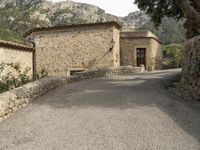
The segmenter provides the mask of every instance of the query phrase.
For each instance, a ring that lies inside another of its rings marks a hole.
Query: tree
[[[135,0],[135,4],[137,4],[139,9],[143,10],[144,11],[149,15],[150,15],[152,21],[154,22],[155,26],[159,26],[162,20],[165,16],[168,17],[175,18],[178,20],[184,17],[186,18],[186,22],[185,22],[184,26],[187,30],[187,38],[191,38],[197,35],[200,35],[200,0]]]
[[[183,25],[185,21],[185,19],[180,19],[182,20],[176,21],[176,20],[172,18],[164,17],[162,20],[161,24],[156,28],[155,29],[154,24],[151,20],[149,21],[145,24],[139,27],[139,29],[144,30],[149,30],[157,35],[160,40],[161,40],[164,45],[167,45],[173,43],[183,43],[185,39],[186,30],[184,29]]]

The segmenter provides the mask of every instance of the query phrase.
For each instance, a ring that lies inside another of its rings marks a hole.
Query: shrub
[[[31,80],[28,74],[31,69],[32,68],[27,67],[23,72],[19,63],[1,63],[0,66],[0,93],[10,90],[14,88],[19,87],[31,81]]]
[[[183,49],[182,45],[178,44],[173,44],[169,45],[163,46],[163,69],[179,68],[181,68],[182,64],[182,47]]]
[[[40,70],[41,71],[37,73],[37,79],[40,79],[48,77],[48,73],[45,67],[41,67],[43,68]]]
[[[29,73],[31,69],[31,68],[28,67],[23,70],[22,69],[19,63],[1,63],[0,66],[0,93],[19,87],[32,81],[32,79],[30,77]],[[45,78],[48,76],[48,73],[44,67],[43,67],[39,73],[38,71],[37,77],[38,79]]]

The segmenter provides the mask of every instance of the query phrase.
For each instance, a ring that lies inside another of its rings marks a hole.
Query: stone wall
[[[195,37],[186,41],[183,55],[183,59],[182,78],[181,83],[182,87],[182,91],[185,96],[191,96],[196,99],[200,100],[200,36],[196,36],[198,37]]]
[[[0,63],[19,63],[21,67],[21,70],[24,71],[27,67],[30,68],[29,74],[32,78],[33,67],[32,60],[33,49],[25,46],[9,42],[1,41],[0,42]],[[4,74],[7,74],[7,72],[12,71],[8,69],[10,68],[6,68]]]
[[[114,66],[120,66],[120,31],[118,29],[114,28],[113,31],[113,39],[115,43],[115,45],[113,49],[114,61]]]
[[[139,37],[137,38],[143,37],[147,37],[156,38],[157,39],[156,35],[149,31],[141,30],[137,30],[139,31],[132,31],[134,32],[130,31],[126,32],[121,32],[121,37],[127,38],[128,37]]]
[[[0,121],[7,117],[11,114],[17,111],[18,109],[23,107],[31,101],[33,100],[37,97],[43,94],[44,94],[51,89],[58,87],[62,85],[68,84],[72,82],[75,82],[87,79],[102,77],[116,75],[120,75],[137,73],[141,73],[145,70],[143,66],[139,67],[132,67],[130,66],[128,67],[104,68],[96,69],[79,73],[75,75],[70,77],[58,78],[50,78],[44,79],[30,83],[19,88],[14,89],[10,91],[0,94]]]
[[[121,37],[120,41],[121,65],[125,65],[124,66],[128,65],[137,66],[137,58],[136,49],[139,48],[145,48],[146,50],[146,69],[154,70],[155,69],[160,69],[161,67],[161,62],[160,64],[162,57],[161,44],[155,39],[154,38],[136,37]]]
[[[111,25],[98,25],[96,26],[88,26],[90,27],[85,26],[81,27],[65,28],[46,31],[41,31],[32,33],[31,36],[33,36],[35,40],[36,46],[36,70],[38,71],[45,67],[51,77],[58,76],[62,77],[67,75],[70,70],[83,70],[92,68],[97,67],[112,67],[120,65],[119,56],[119,31],[115,26]],[[112,40],[116,41],[115,42],[115,46],[112,50]]]
[[[151,55],[149,56],[151,60],[150,63],[151,67],[150,65],[150,69],[152,67],[153,70],[158,70],[162,69],[162,61],[163,57],[162,52],[162,44],[158,41],[152,38],[151,37],[150,41]]]

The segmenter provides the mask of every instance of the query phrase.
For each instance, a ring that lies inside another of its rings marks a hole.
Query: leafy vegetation
[[[19,43],[23,43],[23,39],[22,36],[21,36],[15,32],[8,29],[0,29],[0,39],[2,40],[14,42]]]
[[[151,18],[151,19],[157,27],[158,26],[162,23],[162,18],[167,17],[172,17],[176,19],[179,19],[183,17],[183,14],[179,7],[178,8],[177,1],[175,0],[135,0],[135,4],[137,4],[138,8],[145,11]]]
[[[182,52],[183,46],[179,44],[173,44],[169,45],[163,46],[163,69],[179,68],[181,68],[182,64]]]
[[[183,43],[185,39],[185,35],[186,31],[183,26],[184,22],[184,20],[183,19],[177,22],[177,21],[171,18],[164,17],[166,18],[163,18],[161,23],[158,28],[155,28],[154,23],[151,21],[150,21],[144,25],[139,28],[139,29],[144,30],[149,30],[158,36],[158,38],[162,41],[164,45],[167,45],[173,43]]]
[[[186,21],[184,25],[184,26],[187,30],[187,38],[191,38],[197,35],[200,35],[200,1],[198,0],[135,0],[135,4],[137,4],[139,9],[143,10],[147,14],[151,17],[151,19],[157,27],[162,23],[162,19],[165,17],[174,18],[178,20],[184,17],[185,19],[186,17]]]
[[[31,69],[27,67],[23,72],[19,63],[1,63],[0,66],[0,93],[10,90],[14,88],[19,87],[31,81],[31,79],[29,75],[29,72]]]
[[[150,16],[144,16],[145,13],[139,12],[140,16],[136,15],[139,13],[132,13],[132,15],[123,18],[110,15],[105,13],[105,11],[101,9],[96,9],[96,7],[84,4],[69,4],[66,2],[69,6],[62,6],[62,4],[55,6],[59,8],[54,11],[53,5],[49,5],[45,0],[37,0],[33,1],[27,0],[16,0],[11,3],[6,3],[5,7],[0,7],[0,39],[5,40],[11,41],[19,43],[23,43],[24,42],[22,37],[23,33],[30,29],[37,27],[43,27],[55,25],[77,24],[90,22],[109,21],[115,20],[120,22],[124,24],[129,24],[134,26],[134,24],[138,25],[141,29],[150,30],[156,34],[163,42],[164,44],[168,44],[172,43],[181,42],[184,40],[184,30],[182,26],[185,21],[181,21],[176,24],[176,20],[164,19],[160,27],[156,30],[153,25],[152,21],[146,23]],[[145,21],[146,25],[143,25]],[[2,1],[0,5],[1,6]]]
[[[40,79],[48,77],[48,73],[46,68],[45,67],[41,67],[43,68],[38,72],[37,73],[37,79]]]
[[[25,0],[19,0],[21,1],[16,1],[16,3],[10,3],[6,4],[6,6],[0,9],[0,39],[5,40],[21,43],[23,43],[23,39],[22,36],[25,31],[37,26],[38,25],[43,26],[47,25],[46,23],[36,18],[37,19],[31,19],[31,13],[32,15],[38,5],[41,1],[41,0],[34,1],[29,3],[26,3]]]
[[[31,68],[28,67],[24,70],[23,71],[19,63],[1,63],[0,66],[0,93],[16,88],[28,83],[32,81],[32,79],[30,75]],[[44,67],[43,67],[40,72],[37,73],[37,79],[39,79],[46,78],[48,75],[48,73]]]

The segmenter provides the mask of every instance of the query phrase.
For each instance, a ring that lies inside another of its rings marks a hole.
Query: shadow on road
[[[138,75],[120,76],[105,78],[89,80],[64,86],[55,90],[50,91],[48,94],[39,98],[33,102],[33,105],[48,105],[57,109],[82,109],[90,107],[98,107],[118,109],[136,109],[144,107],[155,107],[159,109],[171,118],[176,124],[190,135],[200,142],[200,110],[194,106],[170,93],[163,87],[164,82],[167,82],[175,77],[180,74],[180,72],[170,71],[165,71],[167,72],[146,73],[142,75]]]

